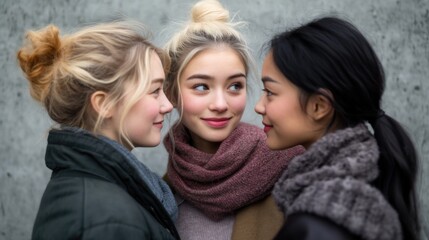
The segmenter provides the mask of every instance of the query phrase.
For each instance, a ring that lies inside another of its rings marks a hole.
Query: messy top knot
[[[224,8],[218,0],[201,0],[194,5],[191,10],[191,20],[184,26],[182,30],[174,34],[174,35],[166,45],[165,48],[171,59],[171,68],[165,84],[165,91],[170,101],[180,106],[180,91],[178,82],[181,74],[186,66],[192,59],[197,54],[209,48],[220,46],[228,47],[237,52],[241,57],[246,70],[246,76],[254,73],[254,63],[249,50],[245,41],[240,33],[236,28],[244,24],[244,22],[234,22],[229,19],[229,11]]]
[[[30,92],[33,98],[41,102],[43,101],[50,86],[53,80],[55,69],[54,70],[55,65],[59,60],[61,56],[61,40],[59,34],[59,29],[53,25],[49,25],[43,29],[36,31],[32,31],[28,32],[26,37],[28,42],[17,54],[20,66],[24,72],[26,77],[30,83]]]
[[[191,12],[191,21],[195,23],[214,22],[223,22],[225,23],[229,21],[229,11],[223,8],[223,6],[216,0],[208,0],[206,1],[201,1],[195,4],[192,9]]]
[[[194,5],[191,10],[190,16],[191,18],[182,31],[176,34],[175,39],[177,39],[172,42],[178,43],[182,41],[186,41],[186,36],[191,34],[204,34],[212,38],[222,38],[226,36],[232,36],[236,38],[242,38],[235,28],[237,26],[243,24],[243,22],[234,22],[230,21],[229,11],[224,8],[218,0],[201,0]]]

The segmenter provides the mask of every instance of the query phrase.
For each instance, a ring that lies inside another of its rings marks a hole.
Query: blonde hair
[[[170,60],[164,52],[153,45],[140,33],[143,29],[140,24],[128,21],[118,21],[116,22],[104,23],[84,28],[72,34],[61,37],[56,26],[50,25],[40,30],[27,32],[26,41],[17,54],[20,66],[30,84],[30,92],[33,98],[43,104],[52,120],[62,125],[82,128],[97,133],[102,125],[104,119],[102,113],[108,111],[119,103],[124,104],[124,109],[120,114],[120,131],[117,138],[126,140],[132,146],[123,129],[124,118],[135,103],[140,99],[142,94],[148,91],[149,84],[150,57],[153,52],[158,54],[166,71],[168,71]],[[103,91],[109,94],[101,107],[100,114],[96,114],[95,110],[91,107],[90,96],[97,91]],[[127,96],[127,101],[120,102]]]
[[[169,100],[179,107],[181,107],[181,92],[179,82],[181,74],[187,65],[196,54],[209,48],[221,45],[229,47],[237,52],[241,57],[245,66],[247,77],[250,71],[254,69],[254,62],[248,49],[247,44],[235,27],[244,23],[240,22],[230,22],[229,12],[223,7],[219,1],[215,0],[203,0],[196,3],[191,10],[191,19],[189,23],[185,25],[184,29],[174,35],[170,41],[166,44],[165,48],[171,59],[171,68],[165,84],[165,91]]]

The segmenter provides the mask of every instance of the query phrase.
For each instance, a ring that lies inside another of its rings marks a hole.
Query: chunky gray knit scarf
[[[273,192],[275,200],[286,216],[299,212],[305,212],[328,218],[337,224],[346,228],[351,232],[367,240],[402,240],[401,226],[396,212],[377,189],[368,184],[377,177],[378,173],[377,161],[379,157],[379,150],[375,139],[363,123],[355,127],[339,130],[325,136],[315,143],[303,154],[293,159],[275,186]]]

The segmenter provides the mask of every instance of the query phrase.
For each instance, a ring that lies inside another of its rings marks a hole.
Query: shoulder
[[[49,182],[42,199],[42,204],[48,204],[55,203],[56,206],[77,209],[100,210],[107,211],[109,212],[115,210],[110,207],[110,209],[106,208],[111,204],[115,204],[116,208],[125,208],[135,210],[134,208],[139,208],[139,204],[125,189],[114,183],[101,179],[89,177],[60,177],[52,179]],[[127,209],[121,209],[122,212]]]
[[[272,195],[270,195],[257,202],[251,204],[239,210],[236,215],[234,224],[233,228],[232,239],[255,239],[255,236],[263,236],[267,239],[272,239],[279,230],[284,222],[284,218],[283,213],[279,210],[274,201]]]
[[[327,218],[320,217],[316,215],[305,213],[298,213],[288,216],[284,224],[274,239],[291,239],[314,240],[354,240],[361,239],[354,235],[345,228],[341,226],[336,224]]]
[[[238,211],[236,217],[236,221],[239,221],[239,219],[243,219],[245,222],[245,219],[250,218],[254,218],[255,216],[259,216],[255,219],[259,219],[264,222],[263,218],[271,218],[275,221],[280,220],[280,222],[284,220],[283,215],[278,208],[275,203],[274,199],[272,195],[268,195],[268,196],[243,208]]]
[[[47,187],[42,200],[33,230],[33,236],[67,236],[76,237],[81,234],[85,234],[103,236],[108,233],[123,235],[131,232],[141,237],[145,235],[150,234],[155,230],[165,231],[152,215],[131,196],[127,191],[116,184],[94,178],[78,177],[59,177],[51,180]]]

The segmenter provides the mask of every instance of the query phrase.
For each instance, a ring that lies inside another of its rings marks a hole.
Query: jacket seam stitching
[[[82,204],[83,204],[81,208],[82,208],[81,217],[82,217],[81,222],[82,224],[81,229],[83,230],[82,233],[82,237],[85,237],[83,236],[85,231],[84,225],[85,227],[85,216],[84,218],[85,212],[85,208],[86,204],[85,201],[86,187],[86,183],[85,178],[82,178],[83,191],[82,196]]]
[[[83,228],[83,231],[88,231],[86,230],[92,229],[105,225],[109,225],[113,224],[122,225],[128,227],[133,228],[139,231],[144,232],[146,231],[140,228],[140,227],[124,223],[118,222],[107,222],[109,223],[104,222],[104,223],[95,224],[95,225],[88,226],[85,228]]]

